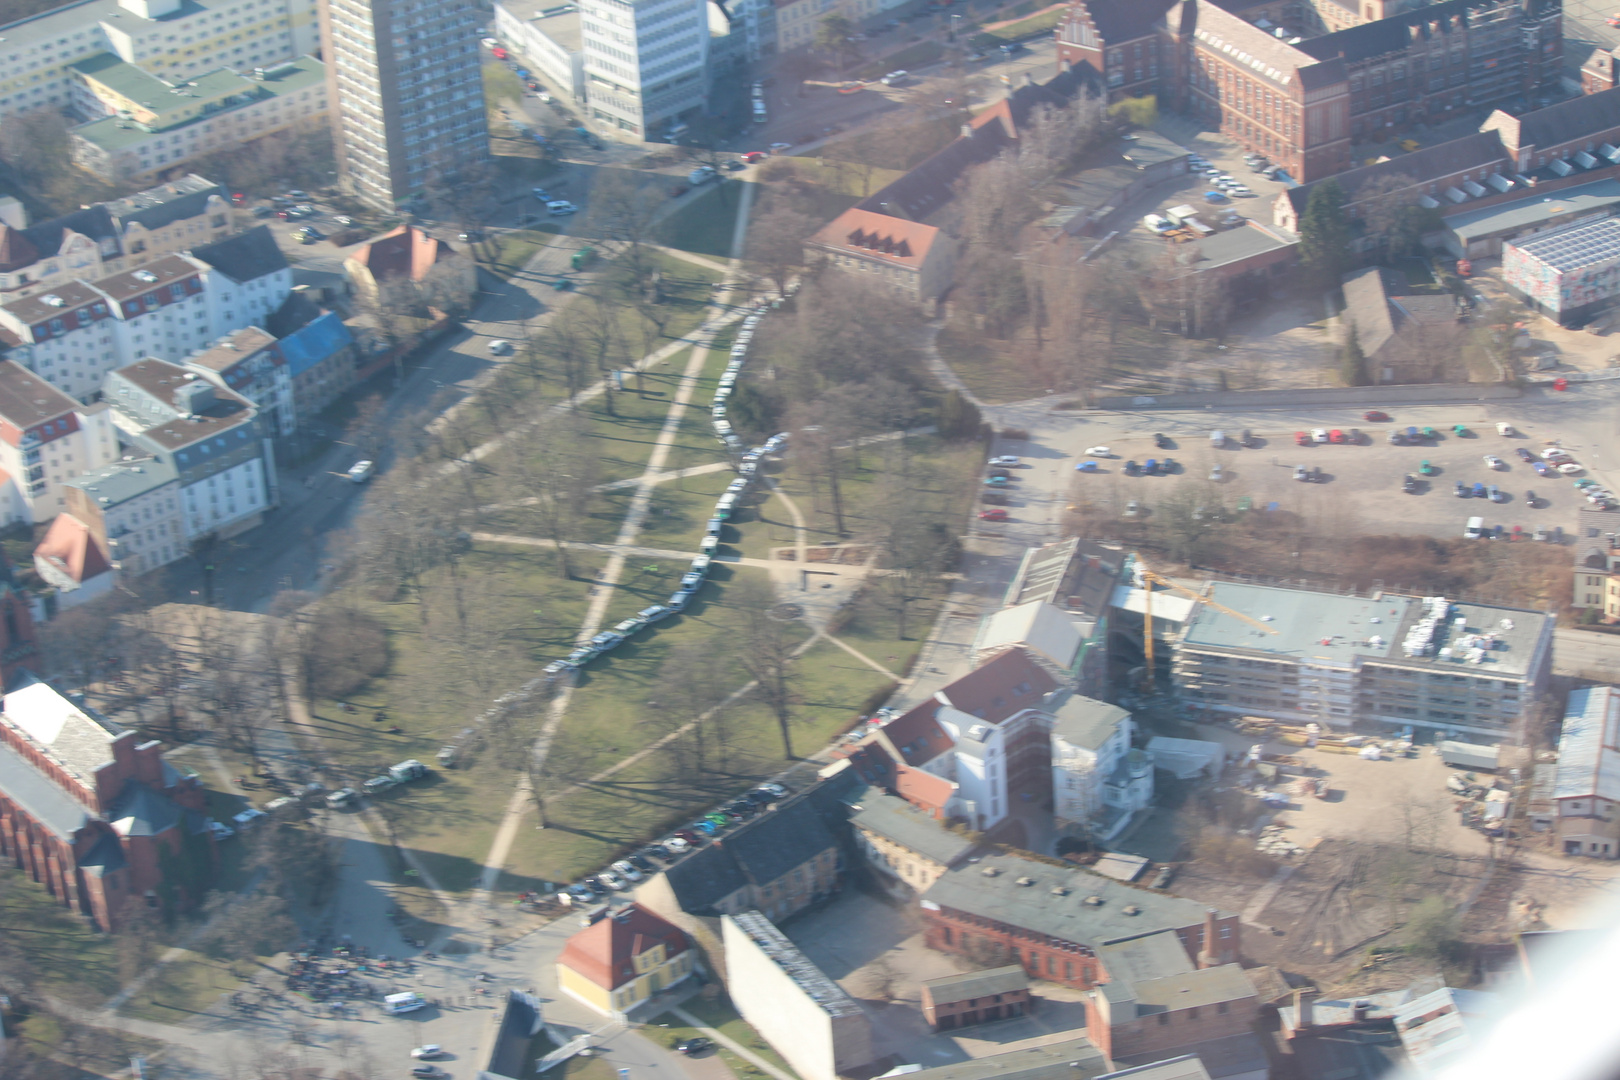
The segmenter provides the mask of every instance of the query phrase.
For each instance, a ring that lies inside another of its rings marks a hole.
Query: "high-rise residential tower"
[[[421,190],[426,183],[467,163],[487,159],[488,142],[477,35],[483,17],[469,0],[320,0],[321,37],[328,66],[328,98],[342,183],[352,195],[381,210],[391,210]]]
[[[596,124],[637,140],[659,134],[658,128],[706,104],[709,27],[707,0],[581,0],[580,7],[588,110]]]

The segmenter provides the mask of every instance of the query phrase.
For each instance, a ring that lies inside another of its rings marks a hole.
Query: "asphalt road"
[[[1574,677],[1591,678],[1611,682],[1620,682],[1620,636],[1577,629],[1559,629],[1555,631],[1554,674]]]

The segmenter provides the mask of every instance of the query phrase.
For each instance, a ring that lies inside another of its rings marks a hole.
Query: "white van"
[[[386,1012],[392,1015],[397,1015],[425,1008],[427,1004],[425,997],[419,993],[413,992],[403,992],[389,995],[384,998],[384,1007]]]
[[[1468,518],[1465,529],[1465,538],[1470,539],[1479,539],[1483,535],[1484,525],[1483,518],[1478,516]]]

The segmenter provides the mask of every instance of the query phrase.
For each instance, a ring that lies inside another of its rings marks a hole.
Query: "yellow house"
[[[633,902],[570,937],[556,966],[561,990],[605,1015],[624,1013],[690,975],[693,969],[693,952],[680,928]]]

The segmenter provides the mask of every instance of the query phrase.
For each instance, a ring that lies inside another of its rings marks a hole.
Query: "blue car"
[[[1472,496],[1476,498],[1485,498],[1487,493],[1486,487],[1483,483],[1475,482],[1472,487]]]
[[[1142,471],[1144,475],[1156,475],[1158,471],[1158,461],[1155,459],[1147,459],[1142,467]]]
[[[1224,204],[1230,201],[1228,197],[1220,191],[1211,190],[1204,193],[1203,198],[1205,202],[1213,204]]]
[[[1100,472],[1100,467],[1098,462],[1094,460],[1087,460],[1079,463],[1075,467],[1077,471],[1092,473]]]

